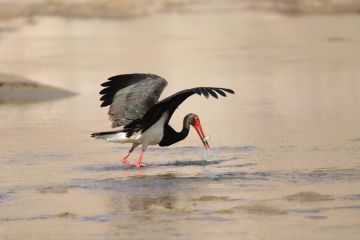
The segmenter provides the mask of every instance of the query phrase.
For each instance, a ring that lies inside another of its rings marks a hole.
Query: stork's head
[[[186,116],[184,119],[184,124],[189,128],[190,125],[194,127],[198,134],[202,142],[207,150],[210,150],[210,147],[207,141],[208,139],[207,135],[206,137],[202,129],[201,122],[200,124],[200,119],[196,114],[192,113],[191,113],[187,115]]]

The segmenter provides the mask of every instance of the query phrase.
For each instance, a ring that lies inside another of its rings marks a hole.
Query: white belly
[[[137,141],[139,141],[139,143],[145,145],[145,146],[150,145],[155,145],[159,143],[162,139],[164,132],[164,126],[168,116],[168,114],[169,113],[165,112],[158,121],[147,130],[143,133],[138,134],[136,138]]]
[[[115,134],[110,137],[106,138],[106,140],[110,142],[125,143],[136,143],[144,145],[142,146],[154,145],[158,144],[162,139],[164,132],[164,126],[169,113],[165,112],[158,121],[147,130],[143,133],[139,132],[134,134],[128,138],[127,136],[126,138],[126,133],[122,132]]]

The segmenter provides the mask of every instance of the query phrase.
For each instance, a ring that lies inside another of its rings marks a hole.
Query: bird
[[[143,166],[142,161],[144,153],[149,145],[158,145],[161,147],[169,146],[185,139],[188,135],[190,130],[190,126],[194,127],[206,149],[210,151],[210,147],[201,125],[200,118],[195,113],[189,113],[184,117],[182,130],[178,132],[168,124],[173,114],[180,104],[189,97],[195,94],[202,95],[207,98],[211,97],[218,98],[218,95],[226,97],[226,93],[235,94],[232,89],[216,87],[197,87],[183,90],[176,93],[159,101],[159,97],[167,85],[167,81],[163,78],[157,75],[148,73],[132,73],[130,74],[123,74],[110,77],[107,81],[101,84],[103,88],[99,93],[101,96],[101,107],[105,107],[110,106],[108,112],[109,118],[112,123],[112,128],[120,128],[114,131],[98,132],[92,133],[91,137],[117,143],[131,143],[132,145],[126,156],[121,159],[121,162],[139,168]],[[142,146],[141,152],[136,163],[129,161],[129,156],[138,145]]]

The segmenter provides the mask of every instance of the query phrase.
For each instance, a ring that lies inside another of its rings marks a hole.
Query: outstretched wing
[[[226,93],[234,94],[233,90],[225,88],[209,87],[198,87],[196,88],[188,89],[181,91],[166,98],[162,100],[155,105],[149,109],[143,117],[141,123],[136,126],[133,126],[134,124],[129,125],[130,128],[136,128],[136,130],[140,129],[144,132],[153,124],[158,121],[158,119],[163,113],[167,111],[169,113],[168,122],[174,112],[183,101],[194,94],[203,95],[207,98],[211,96],[218,99],[218,94],[226,98]]]
[[[99,93],[103,96],[99,99],[102,101],[101,108],[110,105],[108,113],[109,117],[112,122],[112,127],[126,126],[135,120],[142,118],[147,111],[158,102],[160,96],[167,84],[166,80],[154,74],[141,74],[137,73],[135,74],[127,74],[114,76],[108,79],[108,81],[100,85],[104,87]]]

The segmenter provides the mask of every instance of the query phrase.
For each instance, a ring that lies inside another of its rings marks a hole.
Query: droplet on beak
[[[204,137],[203,140],[205,142],[207,142],[210,138],[210,136],[208,135]]]

